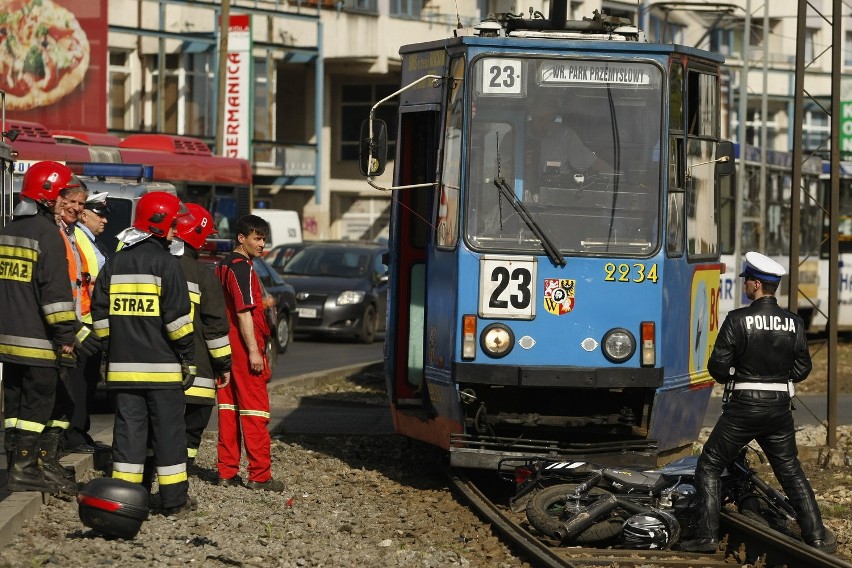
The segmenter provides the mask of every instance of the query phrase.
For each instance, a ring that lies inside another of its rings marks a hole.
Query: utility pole
[[[744,23],[742,53],[742,66],[740,76],[740,88],[738,114],[739,123],[738,128],[739,155],[740,163],[744,162],[746,153],[746,127],[748,92],[749,52],[751,29],[751,23],[750,0],[746,0],[745,17]],[[739,168],[737,174],[738,185],[735,203],[735,218],[740,220],[735,226],[734,256],[735,260],[734,273],[739,274],[742,263],[742,242],[743,238],[742,227],[744,223],[744,198],[748,185],[744,168]],[[734,278],[734,308],[739,308],[742,296],[742,282],[741,278]]]
[[[226,92],[226,80],[228,48],[229,18],[230,0],[221,0],[222,6],[220,14],[220,20],[219,31],[220,35],[218,57],[217,84],[216,134],[215,153],[221,155],[223,147],[224,135],[224,115]]]

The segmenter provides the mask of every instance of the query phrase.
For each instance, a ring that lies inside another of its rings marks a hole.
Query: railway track
[[[450,469],[447,473],[451,486],[485,520],[521,555],[534,566],[553,568],[586,567],[641,567],[706,568],[740,566],[758,568],[777,566],[788,566],[792,568],[852,568],[852,563],[814,549],[800,542],[780,534],[735,513],[722,511],[721,530],[727,535],[720,544],[720,549],[713,555],[688,553],[681,551],[664,551],[570,547],[559,547],[555,541],[544,539],[526,530],[522,523],[522,515],[515,514],[488,496],[489,491],[468,476],[464,470]]]

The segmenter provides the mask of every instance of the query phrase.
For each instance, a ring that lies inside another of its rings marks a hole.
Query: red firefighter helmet
[[[178,218],[190,215],[186,207],[176,195],[166,192],[156,191],[144,194],[137,203],[132,227],[165,238],[170,228],[176,227]]]
[[[179,218],[175,234],[186,243],[196,249],[200,249],[204,244],[206,240],[209,236],[219,234],[212,216],[203,206],[193,203],[187,203],[186,206],[190,214]]]
[[[68,167],[57,162],[51,161],[42,161],[34,164],[27,170],[23,178],[21,196],[29,198],[37,202],[47,205],[52,205],[57,199],[61,190],[72,187],[81,187],[80,183]]]

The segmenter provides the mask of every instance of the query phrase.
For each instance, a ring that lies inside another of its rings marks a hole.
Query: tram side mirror
[[[733,174],[735,169],[734,148],[734,144],[730,141],[725,140],[717,143],[716,149],[715,172],[717,176],[729,176]]]
[[[368,177],[378,176],[383,174],[387,163],[387,126],[384,120],[377,119],[375,120],[365,120],[361,125],[359,165],[361,175]],[[370,125],[372,122],[372,138],[370,134]]]

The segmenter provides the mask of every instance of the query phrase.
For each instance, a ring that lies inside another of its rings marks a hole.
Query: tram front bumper
[[[498,386],[536,387],[591,388],[658,388],[663,385],[663,368],[597,368],[557,367],[527,368],[515,366],[489,365],[470,363],[455,364],[454,376],[457,383],[474,383]]]

